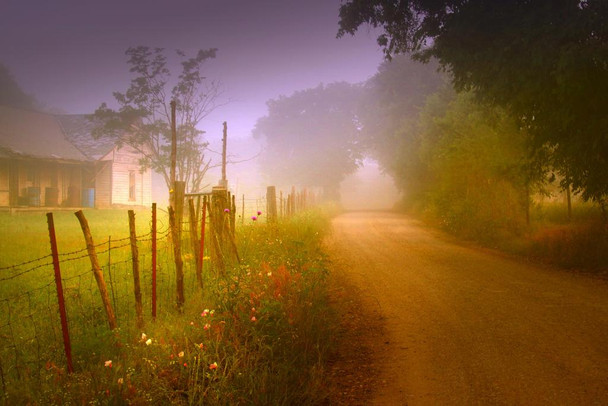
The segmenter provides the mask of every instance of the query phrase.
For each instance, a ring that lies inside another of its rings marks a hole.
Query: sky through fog
[[[258,117],[266,114],[266,100],[299,90],[337,81],[361,82],[373,75],[382,59],[382,54],[372,33],[361,32],[355,37],[337,38],[339,0],[175,0],[110,0],[98,1],[76,0],[3,0],[0,9],[0,59],[9,69],[22,88],[49,108],[67,113],[92,113],[103,101],[113,105],[112,91],[125,91],[130,80],[124,52],[130,46],[145,45],[169,50],[180,49],[193,56],[198,49],[218,48],[217,57],[206,64],[205,72],[208,78],[222,81],[224,92],[223,100],[232,100],[229,104],[219,109],[201,125],[210,138],[220,137],[222,121],[228,121],[231,137],[248,137]]]

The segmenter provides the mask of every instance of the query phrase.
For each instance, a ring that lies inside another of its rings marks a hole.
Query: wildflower
[[[201,344],[197,344],[198,348],[202,350],[204,347],[203,343],[199,343]]]
[[[142,333],[141,336],[141,340],[142,342],[147,340],[147,335],[144,333]]]
[[[229,208],[225,208],[224,211],[225,213],[229,213],[230,211],[230,209]]]
[[[121,385],[124,383],[124,379],[121,377],[122,378],[118,378],[117,382],[120,386]]]
[[[204,325],[204,330],[208,330],[211,326],[211,325],[207,323],[207,324]]]
[[[212,316],[213,316],[215,312],[215,310],[212,310],[208,313]]]
[[[194,326],[194,322],[192,320],[190,323],[191,326]]]
[[[263,214],[262,213],[261,211],[257,211],[257,215],[259,216]]]
[[[257,216],[253,216],[250,218],[254,221],[258,220],[257,219]]]
[[[150,345],[152,344],[152,339],[149,339],[144,343],[149,346]]]
[[[252,316],[251,319],[252,322],[256,322],[257,320],[255,316]]]
[[[111,368],[112,366],[112,360],[106,360],[104,366],[105,364],[105,367]]]
[[[201,314],[202,317],[206,317],[210,312],[209,309],[204,309],[204,310]]]
[[[180,351],[178,354],[178,357],[184,357],[184,351]]]
[[[272,272],[270,270],[267,274],[268,277],[272,276]]]
[[[251,310],[252,312],[256,312],[256,308],[254,307],[252,307]]]
[[[209,365],[209,369],[213,370],[217,369],[218,365],[217,362],[215,362]]]
[[[183,366],[186,367],[187,367],[187,363],[184,363]]]

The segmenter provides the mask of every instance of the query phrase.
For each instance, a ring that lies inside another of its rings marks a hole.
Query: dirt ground
[[[438,233],[430,231],[408,217],[383,212],[356,212],[342,215],[334,219],[334,230],[326,245],[332,262],[332,296],[341,318],[339,333],[340,346],[329,364],[328,381],[333,388],[330,405],[477,405],[604,405],[608,403],[608,280],[590,275],[534,265],[493,252],[455,243]]]

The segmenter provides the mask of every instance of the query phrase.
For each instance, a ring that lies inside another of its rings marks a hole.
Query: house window
[[[135,189],[136,181],[136,175],[135,171],[129,171],[129,201],[135,201],[136,199],[136,193]]]

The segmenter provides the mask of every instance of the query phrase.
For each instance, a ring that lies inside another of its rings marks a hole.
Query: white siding
[[[146,206],[151,206],[151,172],[149,169],[142,173],[140,169],[139,160],[141,155],[138,152],[127,146],[124,146],[120,149],[115,149],[113,154],[112,175],[112,204],[119,205]],[[129,199],[129,175],[130,171],[135,171],[135,200]]]

